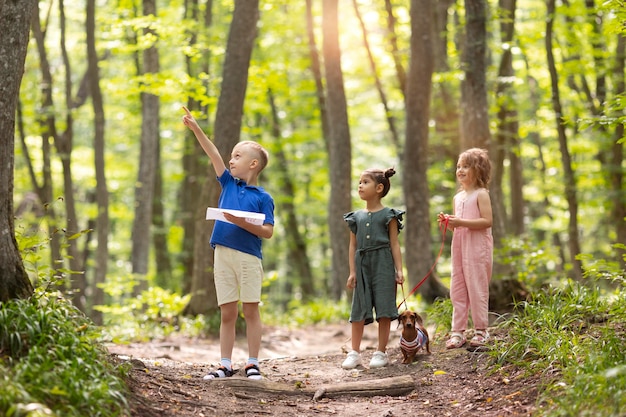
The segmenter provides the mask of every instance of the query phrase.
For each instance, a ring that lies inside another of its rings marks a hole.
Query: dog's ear
[[[420,323],[421,325],[423,322],[423,320],[420,314],[418,313],[416,313],[416,321]]]

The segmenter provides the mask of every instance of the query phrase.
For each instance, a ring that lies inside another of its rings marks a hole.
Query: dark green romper
[[[374,322],[373,309],[376,313],[376,321],[385,316],[394,321],[398,316],[396,301],[396,293],[395,268],[390,246],[388,226],[393,218],[397,218],[398,232],[404,227],[401,222],[404,211],[386,207],[381,210],[373,213],[361,210],[344,214],[344,218],[351,232],[355,233],[357,246],[355,255],[356,267],[356,285],[353,294],[350,322],[364,321],[368,324]]]

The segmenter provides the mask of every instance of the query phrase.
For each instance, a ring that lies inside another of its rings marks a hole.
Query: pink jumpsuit
[[[453,234],[451,249],[452,268],[451,273],[450,296],[453,305],[452,332],[462,332],[466,330],[470,309],[473,323],[475,329],[487,329],[488,323],[489,283],[492,275],[493,241],[491,227],[484,229],[469,229],[465,227],[455,227]],[[479,192],[475,191],[465,197],[466,193],[459,193],[454,198],[454,214],[458,217],[464,219],[473,219],[480,218],[477,196]]]

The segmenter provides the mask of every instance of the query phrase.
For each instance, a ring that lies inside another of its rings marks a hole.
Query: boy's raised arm
[[[217,176],[220,177],[226,169],[226,166],[219,151],[215,145],[206,135],[188,109],[183,105],[183,109],[186,113],[183,117],[183,122],[194,134],[202,148],[209,157],[211,161]]]

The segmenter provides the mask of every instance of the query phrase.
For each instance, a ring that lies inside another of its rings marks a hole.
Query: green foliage
[[[441,334],[445,335],[447,331],[451,328],[452,312],[452,304],[449,298],[440,298],[435,300],[435,302],[428,306],[426,310],[427,321],[429,325],[436,325],[434,337],[435,338]]]
[[[206,328],[208,323],[206,317],[200,315],[193,318],[189,318],[182,315],[183,311],[190,299],[190,295],[182,296],[171,291],[158,287],[152,287],[140,293],[137,297],[128,296],[139,282],[131,277],[119,277],[115,279],[109,279],[102,289],[110,296],[111,300],[105,305],[93,307],[103,313],[105,318],[106,332],[110,334],[114,342],[119,343],[130,341],[144,341],[156,338],[163,338],[175,332],[180,332],[190,335],[198,335]],[[216,323],[210,324],[209,329],[219,329],[219,314]]]
[[[494,256],[502,265],[508,265],[510,271],[514,271],[511,277],[520,280],[532,288],[539,288],[546,284],[555,283],[558,281],[556,271],[561,262],[559,257],[558,248],[545,242],[538,242],[526,236],[510,236],[501,240],[502,244],[494,250]]]
[[[611,281],[617,284],[613,290],[603,291],[600,286],[582,285],[572,282],[560,287],[551,287],[535,295],[531,301],[519,304],[520,312],[502,324],[507,331],[507,339],[497,343],[497,348],[492,353],[496,362],[502,365],[511,364],[526,370],[530,374],[541,374],[546,385],[540,397],[540,405],[547,410],[543,415],[554,416],[572,416],[618,415],[626,406],[626,367],[626,352],[623,348],[626,337],[626,284],[623,271],[613,274]],[[606,271],[598,272],[587,270],[586,275],[588,280],[607,281]]]
[[[306,303],[295,299],[289,302],[286,311],[280,312],[275,310],[269,311],[263,311],[263,322],[269,324],[277,324],[285,326],[302,326],[323,323],[334,323],[347,321],[350,309],[350,304],[344,299],[338,302],[328,299],[317,298]]]
[[[57,293],[44,293],[38,288],[35,296],[27,300],[15,300],[0,305],[0,415],[11,416],[115,416],[128,414],[128,406],[125,399],[126,388],[121,376],[124,369],[116,368],[106,359],[106,350],[101,344],[101,335],[96,327],[79,311]]]

